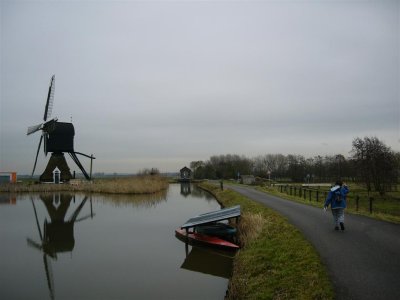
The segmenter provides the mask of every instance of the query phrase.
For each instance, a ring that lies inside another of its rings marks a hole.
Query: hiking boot
[[[339,227],[337,226],[336,225],[334,229],[337,231],[339,230]]]
[[[341,222],[340,224],[341,230],[345,230],[344,223]]]

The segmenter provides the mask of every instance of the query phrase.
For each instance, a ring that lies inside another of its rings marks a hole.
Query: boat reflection
[[[186,257],[180,268],[192,271],[220,277],[229,279],[231,277],[232,269],[232,265],[235,252],[229,251],[225,251],[217,249],[212,249],[194,246],[192,246],[190,252],[188,244],[185,245]]]
[[[45,272],[51,300],[55,298],[54,287],[54,282],[51,265],[51,262],[48,258],[55,260],[57,259],[57,254],[64,252],[72,252],[75,246],[74,229],[74,224],[77,222],[94,217],[91,198],[90,201],[90,214],[79,218],[78,217],[81,211],[88,199],[86,195],[67,220],[66,219],[67,213],[72,201],[75,203],[75,195],[60,193],[55,193],[53,194],[44,194],[39,196],[45,207],[50,218],[50,222],[45,218],[43,226],[43,230],[41,229],[34,199],[31,196],[31,201],[33,208],[35,219],[40,241],[36,241],[31,238],[27,238],[27,242],[29,246],[42,252]]]

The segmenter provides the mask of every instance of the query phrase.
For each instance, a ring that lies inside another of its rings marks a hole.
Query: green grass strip
[[[218,186],[208,183],[200,183],[201,187],[211,192],[223,206],[228,207],[241,204],[242,215],[239,224],[239,237],[242,247],[234,258],[233,272],[230,281],[227,299],[334,299],[333,289],[325,268],[322,264],[319,255],[309,242],[305,240],[301,233],[282,216],[272,210],[233,191],[229,190],[221,191]]]

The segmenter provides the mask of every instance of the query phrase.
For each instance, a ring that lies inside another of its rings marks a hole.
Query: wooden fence
[[[316,186],[313,188],[309,188],[300,186],[284,185],[280,184],[272,186],[276,189],[281,193],[285,193],[286,194],[294,197],[301,198],[310,202],[314,201],[316,202],[320,202],[322,206],[326,199],[329,191],[321,191],[320,186]],[[347,196],[347,206],[353,208],[358,212],[361,208],[364,210],[368,210],[371,214],[374,209],[373,203],[375,198],[371,197],[367,197],[367,199],[360,199],[360,196],[356,195],[352,195],[351,197]],[[376,208],[374,212],[378,212]],[[367,203],[367,207],[365,207]]]

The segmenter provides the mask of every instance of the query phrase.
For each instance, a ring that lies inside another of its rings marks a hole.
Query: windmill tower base
[[[52,153],[52,154],[45,170],[41,176],[40,177],[40,181],[43,182],[54,182],[54,174],[53,172],[57,167],[60,173],[60,179],[59,177],[60,182],[67,182],[71,179],[73,178],[65,158],[63,153]]]

